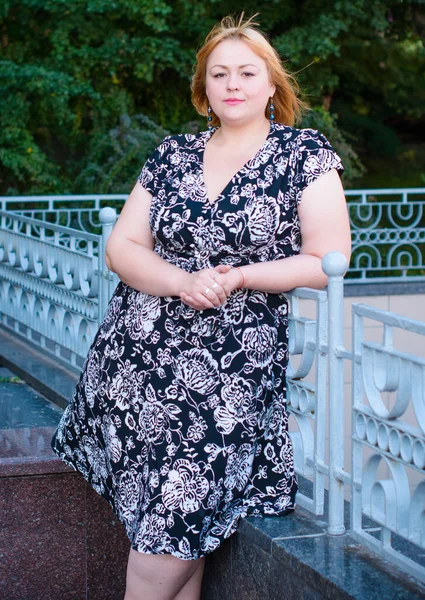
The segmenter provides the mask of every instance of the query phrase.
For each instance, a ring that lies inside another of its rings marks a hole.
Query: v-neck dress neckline
[[[219,202],[221,198],[226,196],[226,192],[229,186],[233,184],[236,177],[251,163],[262,153],[267,146],[272,135],[273,131],[271,127],[263,144],[253,156],[243,164],[243,165],[239,170],[235,172],[229,181],[217,196],[213,202],[210,201],[205,180],[204,163],[205,148],[212,135],[220,128],[217,126],[212,129],[205,131],[202,140],[202,144],[200,152],[201,181],[203,188],[206,203],[212,208]]]

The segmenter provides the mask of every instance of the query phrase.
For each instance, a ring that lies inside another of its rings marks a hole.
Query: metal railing
[[[290,354],[302,357],[298,369],[288,371],[288,392],[289,410],[299,430],[290,432],[294,450],[296,472],[312,481],[313,497],[297,492],[297,503],[319,515],[324,514],[325,477],[328,485],[328,533],[336,535],[345,533],[344,512],[344,495],[350,500],[350,533],[359,542],[425,583],[425,389],[425,359],[400,350],[394,342],[400,330],[422,336],[425,344],[425,323],[361,304],[353,304],[353,340],[351,348],[345,348],[343,342],[343,279],[347,266],[343,255],[331,252],[321,261],[329,281],[327,295],[313,290],[298,289],[287,295],[291,301],[290,322]],[[352,370],[351,435],[351,472],[344,470],[344,443],[345,439],[344,362],[349,361]],[[316,319],[300,318],[299,300],[304,298],[316,300]],[[370,324],[382,325],[382,339],[379,343],[367,341],[364,334],[364,319]],[[316,361],[313,381],[303,381]],[[329,439],[325,438],[326,418],[329,426]],[[417,477],[409,477],[414,470]],[[325,463],[326,449],[329,459]]]
[[[351,533],[358,541],[424,582],[425,514],[425,360],[396,349],[394,331],[400,329],[425,337],[425,323],[359,304],[353,305],[353,348],[345,348],[343,342],[343,279],[347,266],[344,256],[331,252],[323,260],[323,267],[329,279],[328,292],[299,288],[287,295],[290,303],[289,326],[288,408],[297,429],[290,432],[297,474],[311,480],[311,494],[299,491],[296,503],[319,515],[324,514],[326,488],[328,492],[328,532],[333,535],[344,533],[344,492],[350,491],[351,511]],[[83,360],[117,281],[108,271],[103,261],[103,249],[115,219],[115,211],[103,207],[99,215],[103,231],[102,235],[95,235],[10,212],[1,212],[0,265],[1,284],[0,309],[3,325],[52,352],[61,359],[77,366]],[[344,470],[344,391],[343,372],[345,361],[351,363],[353,376],[352,411],[352,472]],[[363,333],[364,319],[383,325],[382,343],[367,342]],[[315,302],[315,316],[308,318],[302,315],[303,300]],[[413,470],[420,479],[410,494],[407,470]],[[409,411],[416,416],[416,426],[405,417]],[[389,393],[396,396],[385,405],[383,395]],[[379,468],[382,462],[388,467],[386,473]]]
[[[425,188],[352,190],[346,191],[352,234],[352,254],[347,282],[370,283],[425,280]]]
[[[107,237],[116,219],[115,210],[105,207],[98,216],[103,223],[102,236],[57,225],[8,211],[0,211],[0,311],[2,325],[75,367],[81,365],[104,314],[111,295],[119,279],[107,269],[104,260],[104,249]]]
[[[362,543],[424,582],[425,570],[422,551],[425,547],[425,478],[414,484],[414,491],[410,494],[408,472],[415,471],[419,477],[425,477],[425,359],[399,350],[394,342],[397,333],[401,330],[422,336],[425,342],[425,322],[416,321],[385,311],[359,304],[353,305],[352,394],[352,431],[351,524],[353,535]],[[381,343],[373,343],[364,339],[364,319],[383,325],[383,333]],[[391,542],[392,532],[411,543],[413,550],[410,557],[394,548]],[[378,538],[363,524],[362,516],[370,517],[378,526]],[[384,400],[385,393],[391,393],[392,397],[388,405]],[[386,474],[378,475],[381,464],[386,466]],[[363,452],[367,450],[369,455],[365,463]]]
[[[326,449],[327,367],[328,298],[326,292],[305,288],[298,288],[286,295],[290,303],[288,322],[288,349],[290,358],[287,371],[288,405],[298,429],[291,432],[291,436],[297,473],[313,481],[312,496],[300,491],[297,495],[297,504],[317,514],[323,514],[325,498],[325,477],[329,474],[325,459]],[[300,304],[304,300],[314,301],[316,319],[307,318],[302,315]]]
[[[101,234],[101,224],[98,220],[99,211],[105,207],[114,208],[119,211],[128,196],[121,194],[115,195],[53,195],[0,197],[0,210],[14,212],[25,216],[61,226],[72,228],[89,233]]]
[[[347,200],[352,232],[352,257],[346,280],[346,284],[357,283],[367,283],[425,281],[425,188],[400,188],[398,189],[366,189],[345,191]],[[0,209],[17,212],[27,216],[63,226],[76,228],[87,232],[101,234],[101,229],[96,219],[100,209],[105,206],[110,206],[119,211],[127,196],[119,195],[30,196],[0,197]]]

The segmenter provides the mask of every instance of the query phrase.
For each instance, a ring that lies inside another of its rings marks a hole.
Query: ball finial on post
[[[100,223],[103,224],[114,224],[117,218],[117,214],[115,209],[111,207],[105,207],[100,210],[98,215]]]
[[[341,252],[333,251],[326,254],[322,259],[322,268],[326,275],[335,277],[336,276],[344,276],[349,267],[348,262],[345,256]]]

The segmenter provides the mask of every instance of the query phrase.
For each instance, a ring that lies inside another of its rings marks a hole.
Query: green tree
[[[163,132],[189,131],[194,126],[205,128],[205,120],[196,113],[190,101],[189,85],[196,51],[212,26],[224,15],[245,10],[247,16],[259,12],[260,23],[283,58],[288,69],[296,74],[307,100],[314,108],[299,126],[315,127],[325,133],[344,158],[346,185],[363,172],[356,152],[364,156],[385,144],[387,156],[394,156],[400,151],[399,132],[406,124],[417,129],[424,124],[423,110],[425,87],[423,76],[425,61],[423,42],[425,0],[414,2],[367,0],[343,0],[332,3],[315,0],[248,0],[244,2],[170,0],[4,0],[0,8],[0,193],[83,193],[104,190],[124,193],[130,189],[144,159]],[[110,168],[116,160],[120,169]]]

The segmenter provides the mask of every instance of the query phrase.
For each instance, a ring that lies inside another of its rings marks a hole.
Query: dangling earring
[[[271,131],[274,131],[275,127],[275,118],[274,109],[273,98],[271,98],[271,102],[269,107],[270,115],[269,113],[270,125]]]
[[[208,129],[211,130],[212,130],[212,115],[211,117],[212,109],[210,105],[208,107],[208,115],[207,119],[208,123]]]

